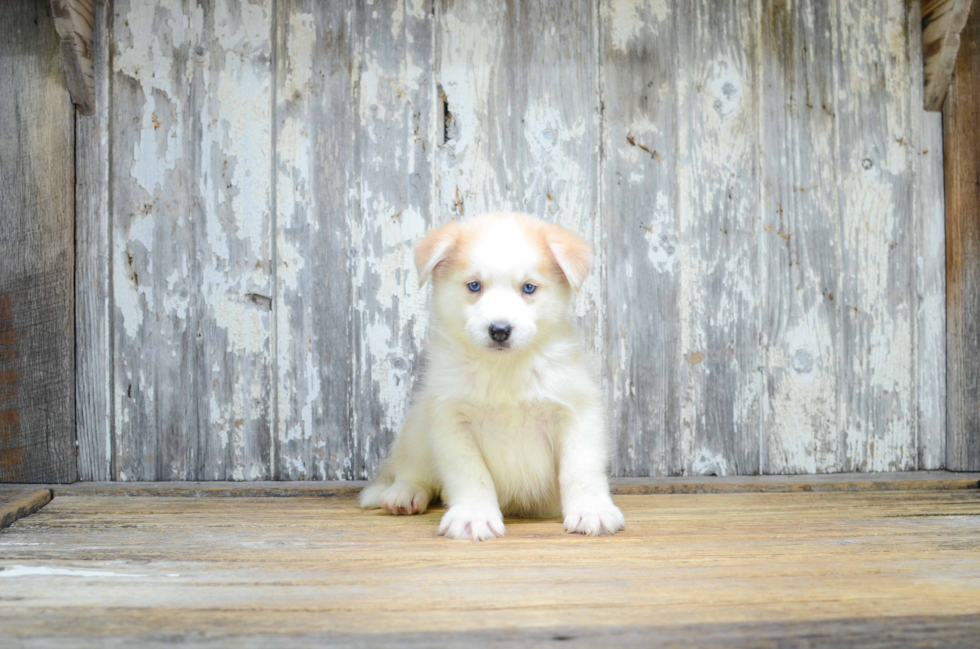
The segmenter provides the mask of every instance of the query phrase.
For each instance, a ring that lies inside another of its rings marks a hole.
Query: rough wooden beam
[[[52,492],[48,489],[36,489],[31,491],[21,492],[12,492],[8,494],[0,493],[0,529],[6,528],[18,519],[25,517],[45,506],[52,500]]]
[[[943,108],[945,164],[947,295],[947,468],[954,470],[975,470],[980,468],[980,155],[980,14],[974,11],[963,33],[963,50],[957,62],[948,98]]]
[[[77,478],[74,421],[73,213],[75,112],[61,78],[57,38],[45,0],[3,3],[0,7],[0,220],[0,482],[71,482]]]
[[[960,34],[966,25],[972,0],[922,0],[922,34],[924,77],[924,106],[926,110],[936,111],[941,110],[953,72],[961,42]]]
[[[66,73],[69,90],[73,101],[84,116],[93,114],[95,101],[93,71],[93,42],[96,0],[50,0],[56,29],[61,38],[61,53]]]

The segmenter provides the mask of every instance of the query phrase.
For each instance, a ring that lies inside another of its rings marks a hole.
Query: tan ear
[[[419,285],[423,286],[436,266],[448,257],[456,243],[460,225],[455,221],[450,221],[444,225],[427,233],[421,240],[416,243],[414,252],[415,262],[419,278]]]
[[[576,292],[580,289],[591,262],[591,248],[582,238],[560,226],[552,224],[546,229],[546,238],[550,249],[560,269]]]

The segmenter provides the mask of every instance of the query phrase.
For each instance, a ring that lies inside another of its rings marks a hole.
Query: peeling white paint
[[[838,448],[836,436],[832,437],[833,443],[826,448],[817,445],[827,437],[826,433],[836,429],[838,407],[837,396],[837,350],[829,321],[822,310],[808,309],[801,313],[802,318],[797,320],[781,333],[777,344],[770,346],[767,364],[770,374],[779,382],[768,391],[775,396],[766,399],[766,419],[780,435],[767,438],[771,445],[767,450],[770,467],[788,467],[796,472],[815,473],[837,465]]]
[[[396,431],[403,422],[407,407],[415,350],[421,349],[427,318],[425,307],[426,292],[420,289],[414,267],[413,244],[424,235],[428,225],[416,208],[405,208],[400,212],[365,186],[363,192],[363,203],[369,215],[375,215],[367,220],[376,227],[366,231],[356,228],[352,233],[356,240],[380,235],[381,257],[364,255],[356,259],[353,280],[355,289],[362,289],[362,296],[370,295],[373,301],[369,303],[362,297],[355,304],[364,324],[362,331],[368,353],[361,356],[360,372],[371,377],[380,388],[383,426]],[[402,333],[410,329],[414,335],[408,340],[402,339]]]
[[[124,249],[116,255],[112,267],[114,290],[114,299],[117,310],[122,320],[123,330],[130,339],[135,339],[139,334],[144,323],[144,313],[148,305],[152,304],[153,300],[152,286],[147,283],[145,277],[143,285],[137,285],[137,279],[129,262],[131,254]]]
[[[166,173],[175,169],[177,163],[183,156],[182,143],[184,134],[179,123],[169,117],[180,112],[183,98],[175,95],[173,88],[173,76],[180,73],[174,67],[170,49],[187,47],[201,32],[203,24],[203,10],[198,8],[186,15],[178,1],[167,0],[156,4],[137,3],[131,7],[125,22],[131,40],[113,58],[114,70],[138,81],[142,89],[145,103],[142,111],[140,136],[133,153],[132,177],[151,195],[167,184]],[[158,32],[156,15],[163,16],[165,11],[171,17],[167,22],[169,34]],[[161,129],[162,123],[166,123],[168,127]]]
[[[602,4],[606,22],[609,26],[609,37],[615,49],[625,51],[638,40],[642,30],[650,25],[664,21],[668,17],[670,10],[666,0],[611,0]]]
[[[161,129],[161,125],[157,117],[158,114],[165,119],[171,108],[165,103],[158,107],[155,96],[150,93],[143,114],[139,141],[134,146],[132,176],[145,191],[151,195],[167,184],[167,174],[175,169],[179,160],[183,159],[182,134],[177,123],[170,123],[166,129]]]
[[[692,475],[707,476],[705,475],[726,476],[731,474],[728,461],[723,455],[702,449],[696,452],[692,461],[690,470]]]

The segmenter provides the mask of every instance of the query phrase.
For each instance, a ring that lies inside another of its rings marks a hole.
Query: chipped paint
[[[122,326],[117,326],[116,423],[118,477],[140,479],[245,479],[246,475],[267,476],[265,449],[255,438],[269,414],[267,368],[270,364],[270,316],[252,296],[269,296],[269,246],[271,159],[269,37],[271,2],[215,3],[207,17],[201,7],[166,1],[156,4],[120,2],[115,7],[113,69],[121,81],[113,83],[113,101],[137,116],[138,132],[117,122],[116,141],[133,141],[131,159],[118,154],[114,187],[113,303]],[[160,448],[150,448],[140,437],[142,430],[159,426],[171,431]],[[187,402],[190,393],[198,393],[194,406]],[[197,461],[197,453],[204,454],[207,466]]]
[[[358,252],[351,260],[352,309],[351,313],[352,333],[359,342],[352,360],[350,382],[356,393],[351,410],[354,446],[346,474],[357,479],[375,474],[388,445],[402,424],[418,368],[426,326],[425,291],[420,290],[414,270],[413,245],[432,225],[431,157],[433,153],[435,96],[430,69],[432,16],[415,2],[400,1],[377,6],[368,16],[358,16],[359,29],[363,30],[363,48],[355,56],[357,95],[359,180],[351,187],[350,200],[356,206],[350,224],[350,238]]]
[[[292,319],[306,320],[310,309],[308,296],[304,296],[304,274],[310,272],[302,234],[297,239],[295,225],[301,234],[315,219],[312,209],[313,195],[313,156],[311,148],[310,127],[299,107],[305,106],[313,89],[314,51],[316,44],[316,20],[313,14],[297,11],[290,14],[285,35],[285,57],[279,69],[278,108],[283,114],[277,129],[276,210],[280,226],[276,231],[277,275],[277,377],[278,386],[276,403],[278,427],[274,433],[282,465],[273,470],[277,475],[284,469],[288,477],[302,480],[312,477],[305,461],[295,455],[298,449],[308,449],[308,441],[315,435],[314,406],[322,397],[319,373],[316,368],[312,346],[303,336],[294,341],[295,329],[290,326]],[[300,371],[293,365],[302,362]]]
[[[609,36],[614,48],[620,50],[627,50],[634,42],[642,29],[652,23],[658,23],[663,21],[671,14],[666,0],[647,0],[643,1],[629,0],[613,0],[603,4],[606,20],[609,27]]]
[[[721,454],[702,449],[696,451],[690,465],[690,474],[701,476],[724,476],[731,475],[731,471],[728,460]]]
[[[908,184],[910,168],[911,113],[905,15],[906,5],[898,0],[880,0],[874,3],[850,3],[839,8],[843,40],[840,76],[843,88],[836,113],[840,129],[843,230],[842,312],[844,377],[843,420],[846,470],[908,470],[917,467],[915,412],[913,334],[915,308],[911,303],[914,283],[910,229],[905,226],[911,205]],[[860,107],[880,116],[866,121],[855,108]],[[876,86],[889,89],[887,95],[875,91]],[[892,97],[903,97],[903,101],[888,100]]]
[[[774,472],[782,472],[784,466],[794,472],[815,473],[837,466],[839,449],[834,435],[826,446],[822,442],[829,437],[825,433],[835,430],[837,423],[837,351],[830,321],[822,310],[810,309],[802,312],[802,317],[779,334],[779,345],[770,346],[766,361],[770,374],[778,377],[778,382],[765,397],[765,417],[780,434],[768,438],[767,467]]]

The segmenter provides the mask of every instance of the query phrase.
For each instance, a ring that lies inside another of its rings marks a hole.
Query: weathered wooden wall
[[[411,265],[411,245],[429,226],[489,209],[522,209],[571,227],[594,244],[597,263],[578,301],[586,338],[603,371],[616,452],[612,470],[618,475],[775,473],[933,469],[945,463],[944,285],[942,143],[939,115],[923,113],[919,4],[902,0],[649,1],[645,0],[466,2],[445,0],[196,2],[121,0],[97,12],[96,91],[105,97],[78,137],[92,183],[80,187],[80,228],[92,227],[86,249],[86,309],[78,309],[88,370],[79,377],[79,401],[93,406],[78,428],[83,479],[331,479],[370,477],[400,425],[419,366],[426,326],[425,301]]]
[[[0,8],[0,229],[0,482],[69,482],[76,479],[74,416],[73,243],[72,220],[74,176],[73,151],[74,109],[67,91],[59,51],[59,40],[46,0],[4,3]]]

